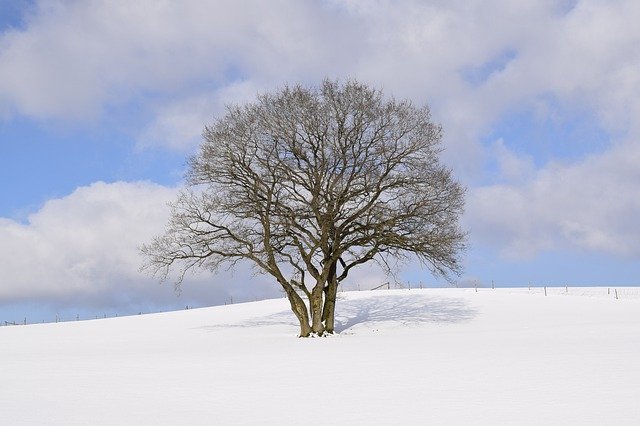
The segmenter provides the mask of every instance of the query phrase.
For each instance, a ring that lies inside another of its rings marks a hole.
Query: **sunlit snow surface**
[[[604,288],[553,288],[545,296],[542,289],[456,289],[388,290],[340,293],[338,304],[338,336],[298,340],[296,322],[284,299],[159,314],[66,323],[0,327],[0,424],[5,425],[399,425],[407,424],[514,425],[640,425],[640,288],[618,289],[618,299]]]

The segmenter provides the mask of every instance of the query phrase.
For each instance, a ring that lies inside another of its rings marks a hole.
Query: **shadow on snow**
[[[338,301],[335,325],[335,331],[339,333],[348,330],[356,325],[370,323],[393,322],[403,325],[413,325],[421,323],[457,323],[471,320],[476,316],[477,312],[469,306],[465,299],[416,295],[394,295],[380,298],[376,297],[357,300]]]
[[[424,323],[458,323],[472,320],[477,314],[476,310],[471,307],[465,299],[413,294],[409,295],[386,295],[382,297],[373,297],[351,300],[337,299],[336,307],[335,332],[340,333],[346,331],[359,324],[372,324],[386,322],[392,322],[406,326]],[[299,326],[291,310],[287,310],[265,316],[252,318],[232,324],[220,324],[203,328],[211,330],[223,328],[270,326],[275,325],[289,325],[295,327]]]

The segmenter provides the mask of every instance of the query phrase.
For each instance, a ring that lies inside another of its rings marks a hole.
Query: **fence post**
[[[615,297],[617,301],[618,299],[618,293],[616,288],[615,290]]]
[[[380,285],[370,289],[372,291],[380,289],[385,287],[389,290],[390,289],[389,284],[390,286],[389,282],[386,282]]]
[[[495,289],[494,284],[494,280],[491,281],[492,289]]]
[[[548,287],[544,286],[544,293],[546,297],[547,295],[547,288]]]

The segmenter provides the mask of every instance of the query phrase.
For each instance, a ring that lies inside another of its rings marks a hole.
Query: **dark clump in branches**
[[[352,269],[373,260],[388,266],[391,260],[418,257],[434,274],[447,277],[460,272],[460,255],[465,245],[465,235],[457,224],[464,205],[464,189],[439,161],[442,127],[433,123],[427,107],[417,108],[409,102],[385,99],[380,91],[354,81],[344,83],[325,81],[320,88],[287,87],[275,93],[260,95],[255,103],[228,108],[227,114],[205,128],[200,152],[191,159],[187,176],[187,187],[172,205],[171,217],[165,233],[141,248],[147,260],[144,267],[165,280],[172,268],[178,271],[177,286],[186,272],[194,267],[214,270],[224,264],[232,266],[239,261],[250,261],[259,271],[271,275],[282,287],[300,324],[300,335],[333,333],[337,285],[346,278]]]

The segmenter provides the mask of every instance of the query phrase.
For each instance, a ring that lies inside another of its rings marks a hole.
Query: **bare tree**
[[[214,270],[221,266],[248,260],[261,272],[269,274],[281,285],[300,324],[300,337],[333,333],[337,287],[354,268],[374,260],[389,268],[390,261],[416,257],[435,274],[449,278],[460,271],[459,257],[465,246],[465,235],[457,224],[464,202],[464,188],[452,178],[451,172],[439,162],[442,128],[432,122],[428,107],[416,108],[410,102],[384,98],[381,92],[361,83],[324,81],[320,88],[287,87],[275,93],[261,95],[254,104],[229,107],[226,115],[205,128],[200,152],[190,160],[186,188],[172,207],[171,218],[165,233],[141,248],[146,260],[145,268],[164,281],[172,269],[179,271],[176,286],[180,285],[186,271],[196,267]]]

